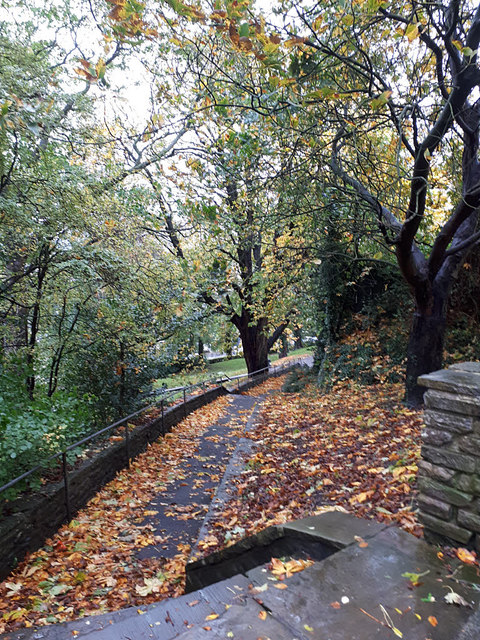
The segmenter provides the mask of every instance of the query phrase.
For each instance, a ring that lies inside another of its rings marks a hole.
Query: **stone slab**
[[[419,515],[420,521],[425,525],[425,537],[427,537],[427,529],[428,531],[429,537],[432,532],[434,537],[443,538],[442,542],[454,546],[469,544],[472,538],[472,533],[471,531],[452,522],[448,522],[437,518],[422,511]]]
[[[470,362],[466,362],[456,363],[449,366],[449,369],[465,371],[476,373],[480,373],[480,362],[472,361]]]
[[[248,591],[248,579],[244,576],[236,577],[216,584],[190,595],[164,601],[144,607],[132,607],[109,613],[65,623],[41,627],[37,630],[28,629],[0,636],[4,640],[65,640],[69,638],[104,640],[145,640],[149,639],[168,640],[175,638],[191,627],[205,624],[205,618],[212,614],[223,615],[227,606],[237,604],[242,601]],[[193,606],[188,603],[199,602]]]
[[[341,549],[351,544],[355,543],[355,535],[367,539],[379,533],[387,527],[373,520],[367,520],[356,517],[351,514],[338,511],[332,511],[315,516],[311,516],[306,518],[282,525],[285,535],[306,535],[328,545],[336,549]]]
[[[463,416],[458,413],[446,411],[439,411],[432,409],[426,409],[424,416],[425,424],[429,427],[443,429],[459,433],[470,433],[473,429],[473,416]]]
[[[450,369],[446,370],[441,370],[425,375],[418,377],[418,384],[427,388],[470,396],[480,397],[480,372],[474,372],[462,370]]]
[[[472,586],[455,582],[446,576],[451,575],[450,565],[441,563],[436,554],[436,549],[400,530],[391,528],[370,539],[367,548],[353,545],[285,580],[287,588],[283,590],[276,589],[270,579],[272,575],[267,567],[259,567],[248,573],[248,577],[260,588],[267,587],[260,595],[263,604],[284,624],[292,628],[299,637],[327,638],[331,640],[363,640],[396,638],[386,625],[385,610],[397,629],[409,640],[442,639],[453,640],[472,613],[472,609],[446,605],[443,599],[449,585],[474,606],[478,606],[480,595]],[[403,573],[424,573],[417,588],[411,582]],[[427,621],[430,615],[438,619],[438,627],[434,627]],[[435,598],[436,602],[423,602],[430,592]],[[312,629],[310,635],[305,633],[305,625]]]
[[[434,464],[461,471],[468,473],[474,473],[476,468],[477,460],[473,457],[461,452],[454,451],[450,449],[437,448],[424,445],[422,448],[422,457]]]
[[[292,634],[292,630],[254,600],[250,598],[244,606],[234,605],[219,619],[206,623],[200,628],[194,628],[178,636],[178,640],[224,640],[228,638],[233,638],[239,640],[293,640],[296,636]]]
[[[400,635],[407,640],[478,640],[477,628],[480,591],[475,588],[479,580],[472,568],[449,558],[439,559],[435,548],[394,527],[382,528],[376,532],[365,523],[367,545],[355,542],[307,568],[279,582],[267,563],[248,572],[174,600],[167,600],[138,610],[130,609],[74,622],[3,636],[3,640],[62,640],[75,636],[83,640],[169,640],[176,638],[183,640],[200,640],[233,638],[239,640],[305,640],[313,638],[333,640],[393,640]],[[462,596],[472,607],[448,606],[443,597],[451,589]],[[406,574],[419,574],[419,583],[416,587]],[[352,517],[340,513],[339,519],[346,526]],[[313,526],[306,520],[298,526],[300,535],[305,527]],[[433,615],[439,622],[434,628],[427,619]],[[424,602],[430,592],[436,602]]]
[[[451,414],[452,412],[460,415],[460,417],[467,416],[480,416],[480,398],[475,396],[463,395],[456,393],[450,393],[443,391],[438,391],[434,389],[429,389],[424,396],[425,405],[427,409],[434,409],[438,411],[445,411]]]

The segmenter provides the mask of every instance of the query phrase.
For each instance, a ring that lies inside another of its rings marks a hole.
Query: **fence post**
[[[185,419],[187,415],[186,408],[186,390],[184,386],[183,391],[183,397],[184,413],[184,417]]]
[[[165,429],[164,410],[164,399],[162,399],[161,402],[161,408],[162,426],[162,434],[165,434]]]
[[[127,420],[125,427],[125,446],[126,456],[127,468],[130,468],[130,445],[129,426],[128,422]]]
[[[67,461],[67,455],[65,450],[62,454],[62,463],[64,480],[65,500],[66,513],[68,522],[72,521],[71,520],[71,514],[70,501],[68,480]]]

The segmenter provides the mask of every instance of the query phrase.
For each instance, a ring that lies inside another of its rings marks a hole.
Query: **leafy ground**
[[[26,626],[48,624],[144,603],[182,593],[184,568],[191,548],[179,544],[177,556],[167,561],[156,559],[137,560],[135,553],[144,546],[163,542],[154,536],[151,526],[143,524],[149,514],[147,508],[152,498],[164,491],[167,485],[182,479],[180,470],[186,458],[195,454],[197,442],[207,427],[215,422],[224,414],[229,398],[223,397],[188,416],[165,437],[152,445],[91,500],[69,525],[65,525],[42,549],[29,555],[0,587],[0,632]]]
[[[328,394],[321,394],[315,387],[308,387],[300,393],[284,393],[280,391],[283,378],[271,379],[249,392],[255,396],[270,390],[252,436],[257,445],[245,464],[245,470],[235,481],[231,499],[199,545],[200,552],[205,554],[270,525],[335,508],[343,508],[360,516],[395,523],[418,536],[422,534],[416,517],[414,487],[419,453],[421,414],[401,405],[401,385],[385,384],[362,386],[350,381],[339,381]],[[182,461],[193,455],[201,434],[224,413],[229,398],[222,398],[189,416],[162,441],[153,445],[126,470],[102,490],[68,526],[64,526],[42,549],[30,555],[0,586],[0,632],[26,626],[46,624],[130,606],[138,606],[183,593],[184,568],[190,552],[188,545],[178,544],[178,554],[170,560],[158,559],[138,560],[134,554],[144,546],[161,543],[145,520],[151,499],[179,477]],[[470,553],[469,562],[477,562]],[[239,422],[238,435],[243,431]]]
[[[245,535],[254,533],[268,526],[320,512],[335,505],[359,516],[395,523],[417,536],[421,536],[421,527],[416,518],[414,485],[420,448],[421,412],[406,409],[401,403],[403,388],[399,385],[383,385],[361,386],[351,382],[339,382],[329,394],[323,395],[313,386],[297,394],[278,394],[265,400],[261,417],[251,437],[258,443],[245,465],[243,473],[235,479],[232,498],[221,517],[211,524],[209,534],[198,546],[207,553]]]

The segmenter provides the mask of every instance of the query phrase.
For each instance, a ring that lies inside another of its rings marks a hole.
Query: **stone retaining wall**
[[[455,364],[448,369],[421,376],[418,383],[428,388],[424,396],[425,406],[425,426],[422,432],[422,458],[419,464],[418,495],[419,515],[425,529],[425,537],[430,541],[470,547],[480,552],[480,363],[476,362]]]
[[[49,484],[39,492],[27,497],[21,497],[8,505],[8,511],[0,518],[0,580],[5,578],[16,564],[23,559],[27,552],[38,549],[48,537],[52,536],[66,520],[65,493],[63,481]],[[115,474],[127,465],[124,441],[113,444],[90,459],[86,460],[77,468],[68,473],[69,495],[72,515],[82,508],[98,490],[115,477]],[[137,428],[130,435],[130,458],[134,458],[153,442],[177,424],[187,415],[228,392],[224,387],[215,387],[201,395],[190,397],[185,403],[165,409],[163,425],[161,417]],[[241,393],[262,382],[266,377],[261,375],[241,383],[235,390]],[[272,369],[269,375],[276,376],[284,373],[295,366]]]

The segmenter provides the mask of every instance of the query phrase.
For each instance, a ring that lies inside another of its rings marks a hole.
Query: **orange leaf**
[[[468,550],[464,548],[457,548],[456,553],[457,557],[463,562],[467,564],[472,565],[476,563],[476,557],[473,553]]]
[[[429,623],[434,627],[436,627],[438,625],[438,621],[435,616],[429,616],[428,619]]]
[[[264,610],[263,610],[258,613],[258,618],[264,621],[267,617],[267,612]]]
[[[339,609],[341,608],[341,604],[337,601],[335,601],[330,603],[330,606],[335,609]]]

